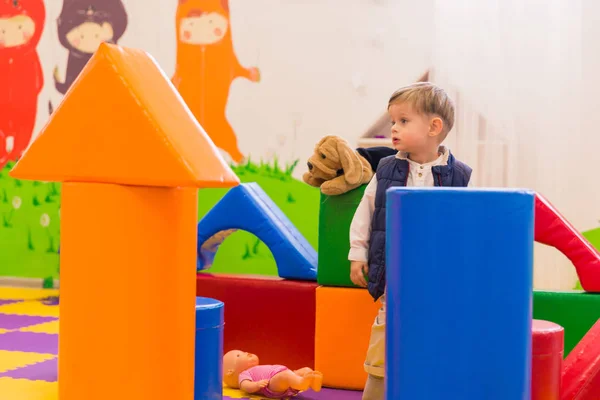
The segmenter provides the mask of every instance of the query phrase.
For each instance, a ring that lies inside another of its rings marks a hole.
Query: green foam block
[[[350,263],[347,258],[350,249],[349,230],[353,216],[362,198],[366,184],[344,194],[335,196],[321,195],[321,199],[319,215],[319,241],[317,282],[321,285],[328,286],[338,286],[355,287],[350,278]]]
[[[582,291],[560,292],[543,291],[535,290],[533,298],[533,318],[550,321],[561,325],[564,329],[564,357],[574,348],[592,326],[600,317],[600,294],[588,293]]]

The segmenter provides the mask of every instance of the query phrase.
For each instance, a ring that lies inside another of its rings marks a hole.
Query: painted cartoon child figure
[[[261,395],[268,398],[282,399],[291,397],[310,388],[317,392],[321,390],[323,375],[307,367],[293,371],[282,365],[259,365],[259,359],[256,355],[239,350],[231,350],[223,356],[223,369],[224,383],[230,387],[242,390],[247,393]]]
[[[260,82],[260,70],[256,67],[244,68],[238,59],[234,49],[229,4],[229,0],[180,0],[176,13],[177,51],[176,66],[172,81],[192,113],[217,147],[227,153],[235,163],[241,164],[246,159],[238,144],[238,138],[227,117],[227,106],[232,82],[238,78],[244,78],[254,82]]]
[[[38,100],[39,95],[44,83],[43,73],[37,50],[38,44],[44,30],[46,12],[43,0],[1,0],[0,5],[0,169],[10,160],[17,160],[27,148],[32,138],[36,121]]]

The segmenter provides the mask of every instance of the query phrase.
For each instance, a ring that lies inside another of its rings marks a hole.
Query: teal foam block
[[[319,215],[319,241],[318,264],[317,281],[320,285],[329,286],[338,286],[355,287],[350,278],[350,263],[347,258],[350,248],[349,231],[351,222],[355,212],[362,198],[366,185],[364,185],[342,195],[329,196],[321,194],[321,201]]]
[[[560,325],[564,328],[564,356],[566,357],[569,353],[583,337],[597,320],[600,319],[600,294],[596,293],[588,293],[581,291],[570,291],[558,292],[535,290],[533,298],[533,318],[550,321]]]

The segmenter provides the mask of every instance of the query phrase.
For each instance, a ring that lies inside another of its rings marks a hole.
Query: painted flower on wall
[[[40,222],[41,226],[45,228],[49,226],[50,224],[50,216],[49,218],[48,214],[44,213],[40,218]]]

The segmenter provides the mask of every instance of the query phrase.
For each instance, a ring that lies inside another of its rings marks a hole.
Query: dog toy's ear
[[[337,140],[337,149],[344,172],[344,178],[349,185],[356,185],[361,181],[363,173],[362,164],[358,155],[348,144],[345,140]]]
[[[341,140],[341,139],[335,136],[331,135],[327,135],[320,139],[319,141],[315,146],[315,152],[318,152],[320,147],[328,140],[333,138],[334,139],[337,141],[337,140]]]

